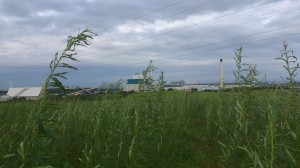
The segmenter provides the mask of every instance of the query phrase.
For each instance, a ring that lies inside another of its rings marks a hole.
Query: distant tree
[[[187,83],[183,80],[179,80],[177,81],[173,81],[169,84],[176,85],[181,85],[182,86],[186,84]]]
[[[124,81],[125,80],[121,79],[115,82],[105,83],[104,81],[102,84],[99,88],[99,90],[101,90],[107,92],[121,92],[123,89]]]

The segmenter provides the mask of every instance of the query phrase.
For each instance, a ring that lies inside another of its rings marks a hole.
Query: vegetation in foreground
[[[286,94],[280,90],[248,91],[247,95],[244,91],[239,93],[215,92],[208,93],[200,92],[169,92],[132,94],[122,98],[119,94],[102,96],[94,100],[63,100],[57,101],[58,108],[54,114],[45,122],[50,136],[37,132],[35,120],[38,115],[39,104],[35,102],[22,101],[1,103],[0,115],[1,129],[0,167],[37,167],[41,166],[66,167],[298,167],[300,158],[299,141],[299,126],[289,108],[289,101]]]

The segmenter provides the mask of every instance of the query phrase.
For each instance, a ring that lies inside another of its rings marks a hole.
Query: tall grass
[[[235,97],[235,110],[227,110],[224,115],[229,116],[227,124],[223,122],[222,127],[217,128],[221,134],[217,138],[222,152],[219,166],[224,167],[228,167],[240,163],[236,166],[251,167],[297,167],[299,164],[299,154],[300,154],[298,130],[299,130],[299,121],[297,117],[300,111],[295,102],[299,100],[299,94],[295,90],[295,83],[294,79],[296,71],[299,67],[297,60],[292,51],[287,49],[287,45],[285,42],[280,59],[285,62],[284,67],[288,74],[289,85],[290,91],[283,89],[278,91],[277,89],[271,90],[266,89],[261,91],[254,90],[252,81],[256,81],[256,65],[252,66],[242,63],[242,48],[237,50],[236,55],[237,71],[234,73],[237,79],[237,92],[234,93]],[[248,65],[248,68],[243,69],[242,65]],[[241,81],[248,86],[243,88]],[[246,73],[245,77],[241,73]],[[239,160],[244,157],[243,161]],[[294,68],[291,64],[295,64]]]
[[[166,167],[172,167],[175,165],[182,167],[188,167],[201,161],[203,165],[203,160],[199,160],[192,154],[197,153],[198,145],[205,147],[198,140],[203,138],[200,132],[194,134],[198,126],[205,128],[205,120],[204,116],[194,120],[198,115],[203,113],[205,98],[196,94],[173,92],[175,93],[147,94],[131,95],[127,97],[121,97],[117,95],[108,95],[97,100],[88,101],[78,100],[64,100],[57,102],[59,109],[55,117],[55,122],[52,126],[52,131],[58,137],[56,141],[43,136],[37,137],[32,137],[32,131],[30,129],[34,123],[29,117],[33,117],[38,111],[38,104],[34,102],[19,102],[19,106],[11,103],[3,104],[4,106],[0,112],[2,123],[6,123],[1,128],[1,133],[5,134],[1,140],[1,166],[15,164],[18,166],[24,165],[25,167],[44,166],[50,165],[56,167]],[[24,150],[20,152],[20,144]],[[27,108],[19,108],[25,105]]]
[[[238,105],[233,92],[210,93],[184,92],[169,92],[133,94],[125,97],[118,95],[110,95],[102,96],[95,100],[65,99],[57,100],[58,111],[53,117],[51,130],[58,139],[54,141],[40,134],[38,137],[34,136],[32,128],[35,117],[38,112],[38,103],[25,101],[1,103],[0,115],[1,127],[0,165],[8,167],[33,167],[50,165],[55,167],[197,167],[282,167],[297,166],[298,155],[299,151],[296,132],[285,119],[286,111],[282,109],[282,105],[288,104],[288,100],[284,99],[284,95],[271,91],[253,91],[255,96],[251,98],[253,106]],[[242,119],[238,111],[247,111],[245,119]]]

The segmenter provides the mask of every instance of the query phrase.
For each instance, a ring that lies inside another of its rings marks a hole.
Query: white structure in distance
[[[9,88],[8,93],[7,91],[7,95],[9,99],[16,98],[21,98],[23,97],[27,99],[25,100],[36,100],[40,98],[42,90],[42,87],[22,87],[20,88]]]

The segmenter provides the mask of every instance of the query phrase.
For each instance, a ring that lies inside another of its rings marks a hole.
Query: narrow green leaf
[[[289,157],[292,161],[295,165],[296,164],[296,160],[295,159],[291,154],[287,148],[285,148],[287,153]]]
[[[253,155],[252,157],[252,152],[249,151],[246,147],[247,146],[241,147],[242,146],[237,146],[237,148],[239,148],[245,151],[252,160]]]
[[[53,82],[50,82],[49,86],[50,85],[51,86],[60,88],[61,90],[65,92],[66,91],[64,87],[60,81],[55,77],[52,76],[51,79]]]
[[[7,154],[6,156],[5,154],[2,158],[4,159],[16,156],[16,154]]]
[[[62,76],[68,73],[66,72],[60,72],[62,73],[58,73],[51,75],[53,76],[60,77],[64,79],[68,79],[64,76]]]
[[[260,168],[264,168],[263,164],[262,164],[260,159],[258,157],[257,153],[255,151],[255,160],[257,160]]]
[[[58,67],[60,67],[72,69],[77,70],[77,68],[66,63],[60,63]]]
[[[73,61],[75,61],[79,62],[76,58],[72,57],[67,57]]]
[[[54,61],[53,59],[50,63],[50,67],[51,71],[53,67],[52,65]]]

